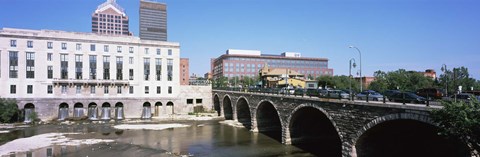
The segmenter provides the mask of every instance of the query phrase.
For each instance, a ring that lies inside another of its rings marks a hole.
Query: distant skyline
[[[167,4],[168,41],[179,42],[181,46],[181,57],[190,59],[190,72],[201,76],[210,70],[210,58],[215,58],[225,53],[226,49],[242,49],[259,50],[266,54],[279,54],[286,51],[299,52],[305,57],[329,58],[329,68],[334,68],[334,75],[348,75],[348,61],[354,57],[358,64],[360,60],[357,50],[348,48],[351,45],[358,47],[362,53],[362,74],[371,77],[376,70],[391,71],[401,69],[420,71],[433,68],[439,77],[442,64],[446,64],[449,69],[462,66],[468,67],[472,78],[480,79],[480,8],[480,1],[472,0],[300,0],[293,1],[281,0],[157,0]],[[0,27],[59,30],[79,32],[91,32],[91,14],[104,0],[47,0],[0,0]],[[130,30],[135,36],[139,36],[139,0],[117,0],[118,4],[124,8],[130,19]]]

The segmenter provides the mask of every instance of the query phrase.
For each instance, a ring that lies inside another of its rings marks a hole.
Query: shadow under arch
[[[438,135],[438,127],[434,124],[432,122],[428,116],[411,113],[402,113],[400,114],[393,114],[377,118],[366,125],[358,132],[356,138],[353,139],[354,145],[353,144],[352,154],[361,157],[378,157],[382,156],[401,157],[405,156],[414,157],[432,156],[439,157],[462,156],[468,156],[469,154],[465,144],[456,139],[448,139],[442,136]]]
[[[236,113],[238,122],[242,124],[246,129],[250,130],[251,128],[251,114],[249,104],[246,98],[242,96],[242,97],[239,98],[236,104]]]
[[[288,122],[289,122],[288,127],[292,144],[293,145],[298,147],[317,156],[342,156],[342,141],[340,137],[338,129],[332,118],[328,114],[325,110],[317,106],[309,104],[303,104],[298,106],[292,111],[292,115],[289,117]]]
[[[217,112],[218,116],[221,116],[221,113],[220,102],[218,94],[215,94],[214,97],[213,101],[214,103],[214,110]]]
[[[258,105],[256,111],[256,116],[257,128],[259,132],[276,140],[280,142],[282,141],[282,124],[277,110],[273,103],[273,102],[266,100],[262,100]]]
[[[223,109],[225,120],[233,120],[233,109],[230,96],[229,95],[225,95],[223,101]]]

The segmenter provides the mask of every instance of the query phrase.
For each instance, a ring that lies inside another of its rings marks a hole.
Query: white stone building
[[[31,30],[3,28],[0,33],[0,97],[17,99],[17,103],[20,109],[25,109],[26,115],[35,110],[41,120],[62,119],[69,117],[80,117],[87,116],[91,119],[149,118],[153,116],[158,116],[174,114],[185,114],[193,111],[193,105],[186,103],[187,99],[205,99],[199,101],[208,109],[211,105],[211,88],[199,89],[208,94],[201,95],[181,94],[180,91],[190,91],[188,87],[181,87],[179,79],[180,44],[173,42],[146,40],[131,36],[110,36],[91,33],[85,33],[45,30]],[[190,98],[180,96],[190,95]]]

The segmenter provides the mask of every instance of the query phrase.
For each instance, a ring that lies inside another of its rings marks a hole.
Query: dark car
[[[421,88],[423,89],[418,89],[416,92],[416,94],[423,97],[427,97],[437,99],[442,99],[442,96],[443,98],[445,94],[444,90],[440,89],[432,88]]]
[[[308,96],[313,96],[318,97],[319,95],[319,90],[314,88],[308,88],[307,90],[306,88],[305,94]]]
[[[475,95],[468,93],[459,93],[461,94],[456,94],[449,97],[446,97],[442,98],[442,100],[447,101],[462,101],[468,103],[470,102],[472,98],[476,98],[478,99]]]
[[[304,95],[306,91],[306,90],[302,88],[298,88],[294,90],[294,95]]]
[[[388,98],[397,93],[398,93],[402,92],[398,90],[387,90],[382,94]]]
[[[426,99],[423,97],[419,96],[414,93],[408,92],[399,92],[394,94],[387,99],[392,102],[399,102],[412,103],[416,103],[425,104],[426,103]]]

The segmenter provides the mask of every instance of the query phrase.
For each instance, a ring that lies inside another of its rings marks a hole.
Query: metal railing
[[[239,92],[246,93],[254,93],[266,95],[276,95],[283,96],[300,97],[313,98],[332,99],[349,101],[362,102],[372,103],[376,102],[384,104],[390,104],[394,103],[398,104],[399,103],[404,105],[409,104],[423,104],[426,106],[441,106],[443,100],[436,100],[428,96],[423,100],[418,101],[414,100],[410,100],[406,98],[404,93],[402,99],[389,99],[388,97],[384,96],[380,98],[372,97],[368,93],[365,99],[360,100],[356,95],[350,95],[350,94],[342,96],[341,94],[332,93],[328,92],[322,93],[316,92],[312,92],[308,90],[303,90],[297,89],[292,92],[289,90],[283,90],[280,88],[250,88],[228,87],[217,87],[212,90],[219,90]]]

